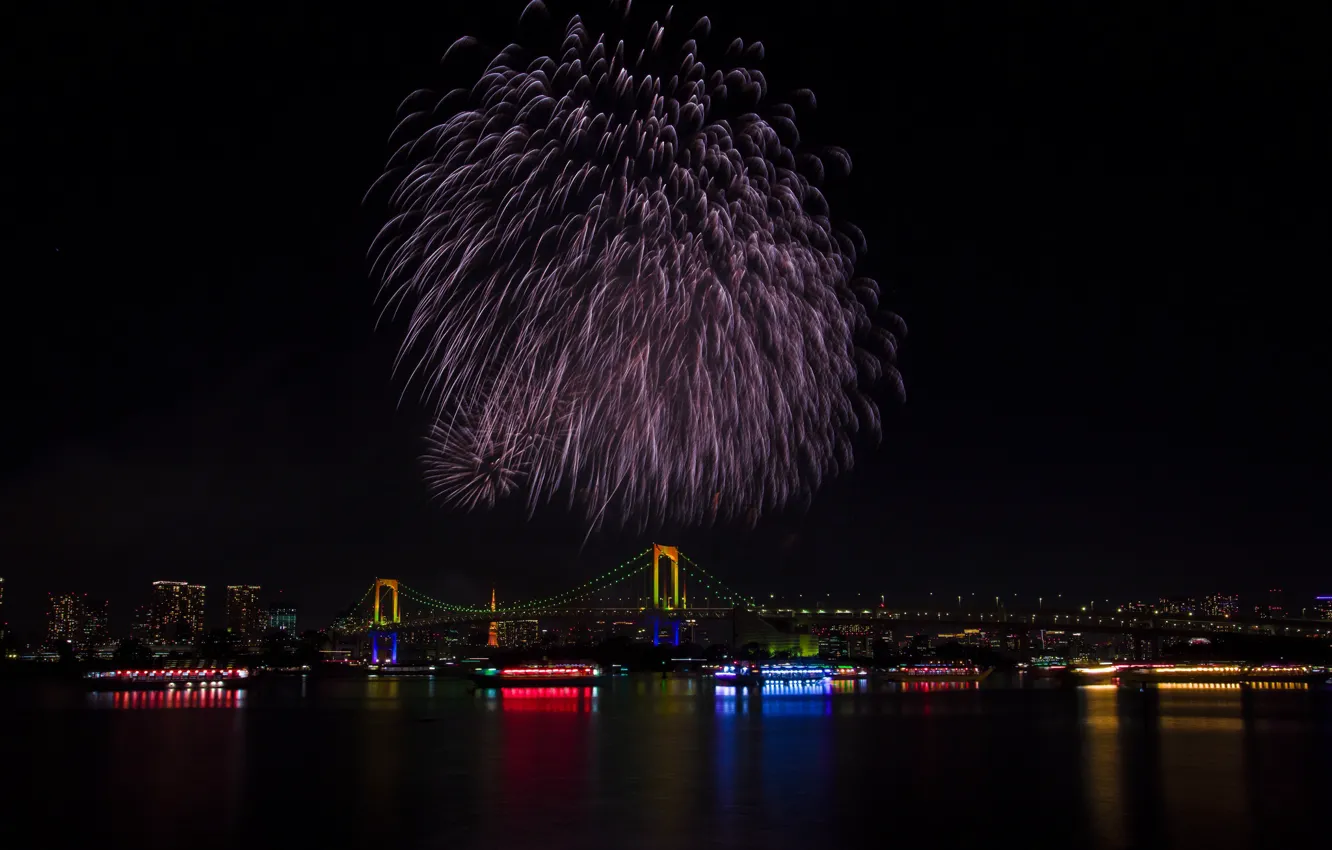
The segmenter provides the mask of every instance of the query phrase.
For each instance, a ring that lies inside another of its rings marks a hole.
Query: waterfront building
[[[294,635],[297,630],[297,610],[294,605],[286,604],[275,604],[270,607],[268,614],[268,629],[277,630]]]
[[[152,642],[160,644],[175,643],[189,643],[204,634],[204,609],[205,587],[181,581],[158,581],[153,583],[150,605],[150,629]]]
[[[142,605],[135,608],[131,618],[130,629],[130,638],[145,644],[154,643],[154,634],[152,626],[151,607]]]
[[[1091,656],[1091,650],[1082,633],[1076,632],[1068,635],[1067,648],[1067,658],[1071,661],[1075,661],[1088,660]]]
[[[47,631],[44,645],[47,650],[54,651],[62,644],[70,647],[76,654],[83,655],[107,643],[109,639],[108,620],[109,602],[94,603],[88,601],[86,594],[49,594]]]
[[[1068,658],[1068,638],[1064,630],[1045,630],[1040,633],[1039,638],[1042,650],[1048,655]]]
[[[189,631],[188,639],[192,641],[197,639],[205,634],[205,587],[200,585],[187,585],[185,589],[184,602],[184,615]]]
[[[77,652],[83,645],[83,631],[82,600],[76,594],[49,594],[47,631],[45,643],[46,649],[53,651],[61,644],[66,644]]]
[[[1238,615],[1239,609],[1239,599],[1237,594],[1228,594],[1214,593],[1204,597],[1203,612],[1206,616],[1221,618],[1232,618]]]
[[[1319,618],[1327,620],[1332,620],[1332,595],[1316,596],[1314,608]]]
[[[495,623],[494,634],[499,648],[522,648],[538,645],[540,637],[538,620],[522,620],[520,621],[499,621]]]
[[[227,631],[234,638],[241,641],[252,643],[260,640],[268,625],[268,617],[261,607],[259,600],[260,586],[244,585],[228,585],[226,589],[225,603]]]
[[[99,603],[88,601],[85,595],[82,601],[82,651],[91,652],[108,644],[110,640],[109,619],[109,601],[104,600]]]
[[[820,658],[829,659],[837,659],[849,657],[848,641],[839,634],[830,632],[818,637],[818,654]]]
[[[188,583],[173,581],[157,581],[152,583],[152,591],[150,599],[149,626],[150,639],[152,643],[168,643],[175,639],[182,616],[184,593]]]
[[[1162,597],[1159,601],[1157,609],[1160,613],[1178,615],[1195,615],[1202,609],[1194,597]]]
[[[1274,588],[1269,590],[1266,605],[1259,605],[1255,607],[1255,613],[1262,619],[1277,619],[1285,616],[1283,609],[1283,591],[1279,588]]]

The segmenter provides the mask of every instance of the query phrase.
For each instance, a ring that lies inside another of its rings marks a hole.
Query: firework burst
[[[880,433],[879,411],[865,392],[883,378],[902,389],[893,363],[902,322],[878,308],[879,286],[854,272],[865,239],[853,225],[834,227],[819,186],[826,176],[849,174],[851,160],[843,149],[804,150],[795,123],[798,111],[813,108],[813,94],[798,90],[788,103],[767,104],[762,45],[732,41],[713,66],[702,62],[711,26],[706,17],[678,34],[669,14],[648,27],[639,47],[590,30],[575,16],[546,52],[510,45],[495,54],[469,89],[411,94],[392,138],[397,147],[382,178],[392,215],[371,249],[389,310],[411,313],[399,360],[422,385],[436,412],[426,464],[430,485],[445,501],[476,508],[521,491],[530,509],[562,493],[583,506],[594,526],[604,521],[692,523],[753,515],[810,496],[826,477],[852,465],[851,435]],[[482,49],[466,38],[449,49],[448,60]],[[543,18],[545,7],[533,1],[523,19]],[[629,26],[627,8],[616,26]]]

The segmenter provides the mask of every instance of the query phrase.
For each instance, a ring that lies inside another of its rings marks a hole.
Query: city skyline
[[[189,582],[152,581],[148,606],[135,607],[149,616],[146,624],[137,623],[132,616],[115,621],[110,614],[110,602],[88,603],[88,593],[48,593],[42,634],[28,634],[49,647],[55,641],[71,637],[81,651],[97,643],[113,644],[146,629],[145,642],[192,644],[197,638],[222,630],[242,644],[255,644],[274,629],[296,635],[297,606],[285,599],[280,589],[266,603],[260,599],[261,585],[224,585],[221,603],[208,604],[207,587]],[[1332,621],[1332,595],[1290,596],[1288,608],[1285,589],[1271,587],[1248,597],[1232,592],[1161,595],[1151,600],[1102,598],[1102,612],[1140,612],[1220,618]],[[814,608],[842,604],[899,610],[915,608],[948,612],[1038,611],[1045,609],[1096,613],[1097,598],[1056,594],[1020,599],[1017,595],[932,592],[907,600],[896,598],[888,605],[888,596],[860,593],[840,595],[773,594],[753,600],[756,608]],[[528,645],[530,637],[515,638],[512,630],[529,621],[513,620],[498,624],[497,645]],[[333,624],[339,611],[305,626],[321,631]],[[0,577],[0,624],[5,620],[4,580]],[[182,633],[191,637],[176,641],[176,631],[183,620],[188,624]]]

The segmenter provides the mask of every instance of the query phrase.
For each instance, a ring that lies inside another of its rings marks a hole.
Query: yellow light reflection
[[[1250,824],[1245,768],[1243,703],[1245,686],[1232,682],[1165,683],[1155,684],[1159,697],[1159,720],[1161,794],[1168,820],[1169,846],[1227,847]]]
[[[1116,685],[1108,683],[1083,686],[1079,691],[1082,711],[1084,749],[1083,776],[1088,812],[1094,827],[1093,831],[1101,840],[1101,846],[1108,848],[1127,848],[1126,805],[1123,795],[1123,768],[1119,737],[1120,726],[1118,708],[1120,692]]]

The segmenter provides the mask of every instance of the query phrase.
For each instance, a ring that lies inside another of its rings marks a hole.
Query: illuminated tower
[[[380,663],[379,648],[379,639],[387,634],[391,639],[390,663],[396,664],[398,659],[398,629],[401,621],[399,606],[399,582],[394,579],[376,578],[374,589],[374,601],[372,625],[369,635],[372,662],[376,664]],[[387,588],[391,591],[391,618],[386,618],[381,606],[382,589]]]
[[[498,629],[497,622],[491,621],[489,625],[487,644],[488,647],[498,647]],[[492,596],[489,609],[493,612],[496,610],[496,599],[495,590],[492,586]]]
[[[184,619],[188,625],[189,637],[190,641],[196,641],[204,635],[205,586],[197,585],[186,585],[184,599]]]
[[[260,608],[259,599],[260,586],[234,585],[226,587],[226,616],[228,633],[235,637],[248,642],[260,640],[267,626],[268,615]]]
[[[48,623],[46,643],[47,648],[53,651],[59,645],[64,644],[77,651],[82,650],[84,641],[82,612],[83,608],[82,600],[74,594],[51,594],[49,600]]]
[[[652,607],[658,609],[677,609],[688,606],[680,575],[679,551],[677,547],[654,544],[652,548],[653,559],[652,566],[653,592]],[[670,561],[671,569],[669,576],[670,588],[663,592],[660,571],[660,560],[663,556]]]
[[[152,642],[162,644],[174,641],[182,621],[186,582],[166,581],[157,581],[152,583],[152,592],[150,600],[149,627]]]
[[[109,628],[109,601],[105,600],[99,603],[88,601],[85,593],[82,603],[82,633],[84,647],[90,652],[101,646],[105,645],[110,639]]]

